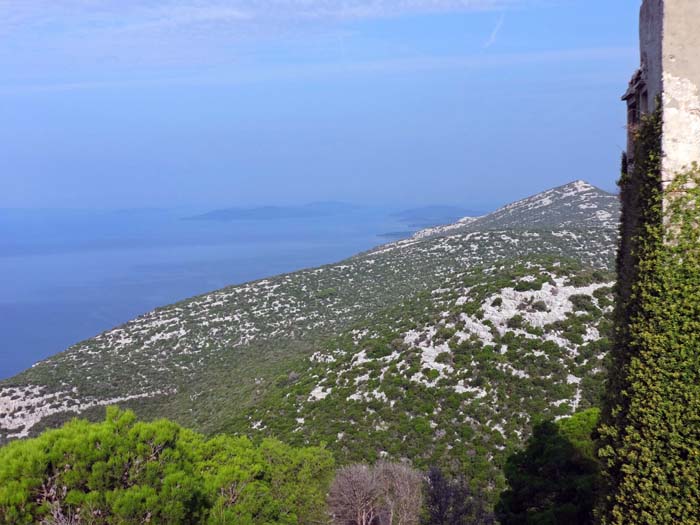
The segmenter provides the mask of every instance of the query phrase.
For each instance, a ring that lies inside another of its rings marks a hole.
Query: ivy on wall
[[[629,164],[623,159],[623,173],[620,182],[622,205],[621,243],[617,263],[618,274],[615,342],[610,361],[609,377],[601,426],[599,455],[602,460],[606,485],[605,494],[599,510],[599,521],[604,524],[700,524],[700,167],[692,166],[687,172],[678,174],[665,189],[662,183],[662,113],[660,109],[643,119],[635,134],[634,157]]]

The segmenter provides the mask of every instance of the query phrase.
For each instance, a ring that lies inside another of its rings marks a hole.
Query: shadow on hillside
[[[496,508],[497,517],[501,525],[527,524],[532,525],[585,525],[593,523],[593,511],[599,477],[599,466],[590,453],[593,447],[577,447],[554,422],[546,421],[535,427],[525,449],[509,456],[504,470],[509,488],[502,493]]]

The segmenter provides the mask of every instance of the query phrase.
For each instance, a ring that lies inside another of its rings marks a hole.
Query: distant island
[[[371,207],[342,202],[329,201],[325,202],[316,202],[303,205],[289,206],[270,205],[254,207],[233,207],[219,209],[183,218],[184,220],[199,221],[214,221],[221,222],[236,221],[306,219],[335,216],[346,215],[370,210]],[[454,222],[466,216],[478,216],[484,214],[461,206],[440,205],[432,205],[395,211],[390,209],[386,210],[387,216],[407,226],[413,230]]]
[[[359,211],[361,206],[340,202],[317,202],[299,206],[266,206],[246,208],[242,207],[236,207],[214,210],[206,213],[184,218],[184,220],[211,221],[231,221],[266,220],[302,219],[341,215]]]

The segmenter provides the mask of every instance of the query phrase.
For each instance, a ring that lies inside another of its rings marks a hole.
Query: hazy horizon
[[[555,0],[325,1],[310,3],[232,0],[100,2],[28,0],[0,3],[2,126],[0,133],[0,156],[4,159],[0,208],[108,208],[181,207],[214,208],[335,200],[373,204],[392,202],[404,207],[481,202],[494,206],[581,178],[612,192],[625,139],[625,108],[619,99],[637,62],[636,37],[637,0]]]
[[[252,210],[270,207],[291,208],[322,204],[330,204],[349,205],[371,210],[383,209],[388,212],[399,212],[414,209],[437,207],[458,207],[468,209],[481,214],[489,213],[505,205],[537,194],[543,191],[572,182],[572,180],[554,186],[537,188],[508,199],[503,199],[486,202],[476,196],[472,199],[447,198],[442,201],[423,201],[417,198],[403,202],[368,202],[337,199],[301,200],[292,201],[288,200],[252,201],[218,205],[214,204],[208,205],[181,204],[177,206],[89,207],[0,207],[0,211],[22,211],[74,213],[115,213],[135,211],[158,211],[169,212],[180,211],[184,214],[230,209]],[[602,190],[615,194],[619,193],[615,180],[610,187],[596,186]]]

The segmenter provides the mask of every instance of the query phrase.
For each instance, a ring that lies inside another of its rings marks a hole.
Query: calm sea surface
[[[182,220],[192,212],[181,210],[142,210],[113,212],[0,210],[0,334],[0,378],[9,377],[44,358],[157,307],[229,285],[337,261],[387,241],[381,233],[406,230],[406,226],[389,217],[389,212],[374,210],[347,211],[335,216],[306,219],[265,220],[220,222]]]

